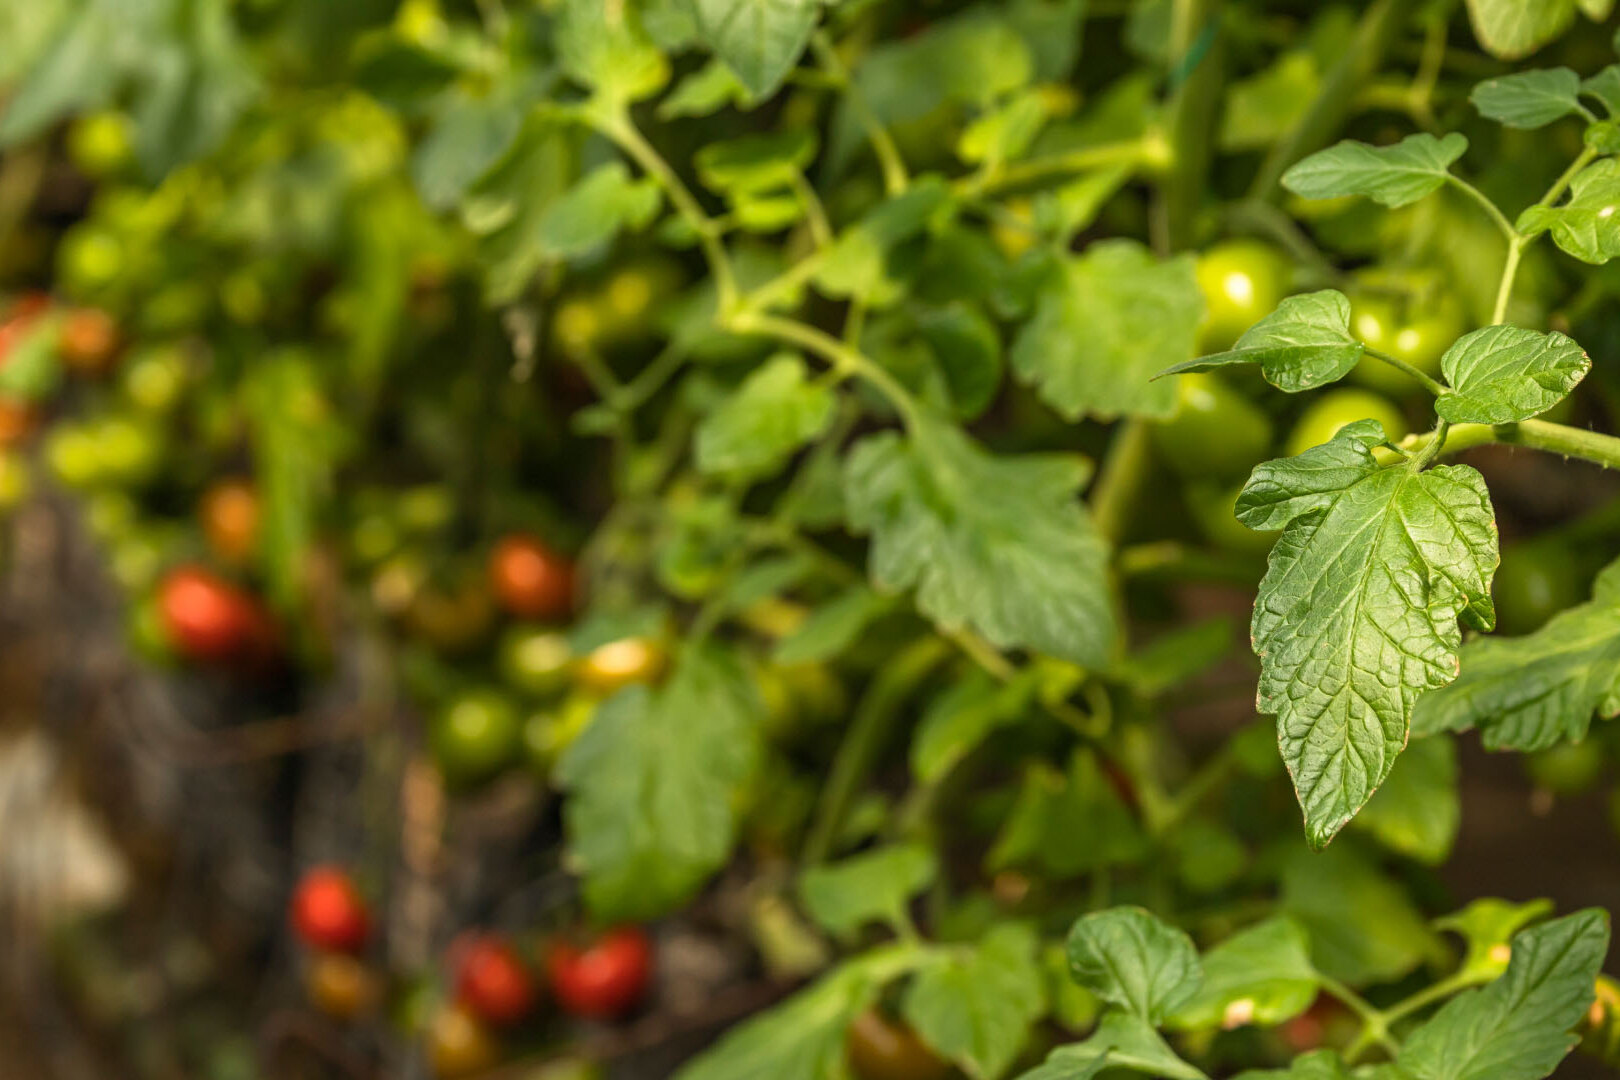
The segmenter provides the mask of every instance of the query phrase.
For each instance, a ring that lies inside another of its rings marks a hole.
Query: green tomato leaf
[[[1197,953],[1189,936],[1142,908],[1117,907],[1083,916],[1072,927],[1067,941],[1071,971],[1076,981],[1103,999],[1156,1026],[1185,1003],[1198,991],[1203,978]]]
[[[1122,1069],[1171,1080],[1207,1080],[1205,1074],[1179,1057],[1148,1022],[1133,1014],[1115,1011],[1105,1014],[1093,1035],[1083,1042],[1059,1047],[1050,1053],[1043,1064],[1020,1075],[1017,1080],[1089,1080],[1104,1068]]]
[[[800,127],[781,131],[749,135],[701,147],[693,160],[700,180],[711,190],[737,195],[763,192],[787,186],[814,160],[817,147],[816,135],[812,129]]]
[[[1455,683],[1422,699],[1413,717],[1413,731],[1419,735],[1478,727],[1486,748],[1531,751],[1585,738],[1594,710],[1606,718],[1620,715],[1620,560],[1607,566],[1595,580],[1591,601],[1557,614],[1534,633],[1518,638],[1481,637],[1462,647],[1461,672]]]
[[[1233,1080],[1350,1080],[1351,1074],[1344,1065],[1337,1051],[1332,1049],[1320,1049],[1296,1057],[1285,1069],[1247,1070],[1237,1075]]]
[[[1484,981],[1493,979],[1505,972],[1511,953],[1509,941],[1522,928],[1549,915],[1555,907],[1550,899],[1540,899],[1518,904],[1494,898],[1482,898],[1471,903],[1462,910],[1434,921],[1435,928],[1455,932],[1464,938],[1467,951],[1457,973]]]
[[[610,104],[622,105],[654,95],[667,83],[670,73],[668,61],[656,45],[647,37],[637,17],[638,6],[630,3],[595,0],[562,0],[555,30],[556,49],[563,72]]]
[[[773,93],[797,62],[807,44],[819,16],[821,0],[686,0],[701,37],[731,70],[756,101]]]
[[[1285,298],[1276,309],[1242,335],[1231,350],[1180,363],[1157,374],[1154,378],[1190,371],[1204,371],[1232,364],[1253,363],[1261,365],[1263,377],[1271,384],[1289,393],[1320,387],[1343,377],[1361,359],[1365,347],[1349,331],[1350,307],[1347,297],[1333,289]]]
[[[776,474],[797,449],[821,435],[832,419],[836,403],[833,391],[826,384],[809,381],[804,360],[793,354],[777,354],[751,373],[731,396],[722,401],[701,423],[696,434],[696,462],[702,471],[738,479],[757,479]]]
[[[996,729],[1014,722],[1021,716],[1033,696],[1037,677],[1033,669],[1025,668],[1009,683],[997,682],[978,669],[956,682],[928,704],[912,740],[909,757],[912,773],[921,784],[936,783]]]
[[[927,888],[937,876],[938,866],[930,849],[917,845],[895,845],[853,855],[835,864],[810,868],[803,873],[798,884],[805,911],[818,924],[836,937],[847,938],[872,921],[883,921],[896,928],[910,924],[906,909],[912,896]]]
[[[1397,761],[1386,782],[1362,810],[1355,822],[1392,851],[1432,865],[1441,864],[1449,854],[1459,829],[1461,814],[1455,741],[1442,736],[1412,742]]]
[[[1571,181],[1569,200],[1555,206],[1532,205],[1519,216],[1516,227],[1528,236],[1549,230],[1559,249],[1589,264],[1602,264],[1620,254],[1620,170],[1620,160],[1604,158],[1586,167]]]
[[[1228,152],[1261,149],[1270,146],[1294,128],[1320,90],[1321,78],[1317,59],[1311,50],[1301,49],[1281,56],[1269,67],[1248,78],[1236,81],[1228,88],[1218,139],[1219,148]]]
[[[504,93],[475,96],[455,90],[439,101],[430,131],[417,146],[411,162],[412,177],[425,203],[440,211],[454,206],[474,183],[510,149],[522,130],[525,109],[523,103]]]
[[[995,1080],[1006,1072],[1029,1037],[1033,1023],[1046,1011],[1046,996],[1042,970],[1037,958],[1038,938],[1028,926],[1005,923],[988,931],[969,952],[944,952],[917,972],[902,1001],[902,1013],[920,1037],[938,1053],[958,1064],[973,1080]]]
[[[655,690],[635,685],[608,699],[558,763],[556,779],[568,795],[563,811],[569,854],[583,876],[585,901],[597,917],[609,920],[648,919],[684,903],[729,856],[735,838],[738,797],[756,767],[761,709],[753,684],[730,655],[712,646],[694,644],[685,650],[667,684]]]
[[[966,301],[957,301],[920,312],[916,319],[917,330],[932,352],[949,393],[953,414],[964,420],[976,418],[989,406],[1000,390],[1003,372],[1001,342],[995,326],[978,306]]]
[[[728,105],[742,105],[748,101],[748,93],[727,65],[718,59],[713,59],[699,69],[683,77],[657,108],[659,119],[667,120],[680,118],[709,116]]]
[[[1026,90],[1004,105],[989,111],[967,126],[957,141],[956,152],[960,159],[969,164],[1000,163],[1019,157],[1027,151],[1046,122],[1048,114],[1044,96],[1037,90]]]
[[[948,187],[938,176],[921,177],[903,193],[878,205],[854,224],[841,231],[819,263],[814,280],[817,289],[834,298],[859,296],[878,307],[891,303],[898,297],[898,285],[887,276],[887,259],[893,249],[926,230],[937,215],[948,214],[952,201]]]
[[[1304,1012],[1314,1002],[1320,981],[1309,957],[1309,940],[1303,927],[1289,916],[1276,916],[1233,935],[1202,956],[1204,979],[1197,992],[1167,1021],[1170,1027],[1188,1030],[1220,1028],[1228,1030],[1250,1024],[1274,1026]]]
[[[1580,88],[1581,94],[1595,99],[1601,103],[1611,120],[1620,117],[1620,64],[1610,64],[1594,75],[1582,81]]]
[[[1498,557],[1495,521],[1483,478],[1469,466],[1445,466],[1418,473],[1403,464],[1381,468],[1370,451],[1384,436],[1376,423],[1360,422],[1298,456],[1257,466],[1237,500],[1237,518],[1252,529],[1284,529],[1270,557],[1250,624],[1254,648],[1262,663],[1257,708],[1277,717],[1279,744],[1304,812],[1307,836],[1313,847],[1323,848],[1371,797],[1405,745],[1411,711],[1421,695],[1454,679],[1461,636],[1457,619],[1484,630],[1495,623],[1489,588]]]
[[[539,252],[548,258],[568,258],[589,254],[609,242],[623,229],[640,229],[652,221],[661,205],[661,194],[656,182],[648,178],[632,179],[626,166],[617,160],[598,166],[545,208],[535,224],[535,238]]]
[[[1583,109],[1579,101],[1581,81],[1575,72],[1565,67],[1519,72],[1483,81],[1474,87],[1469,98],[1481,115],[1513,128],[1536,129]]]
[[[1348,139],[1308,157],[1288,169],[1281,181],[1290,192],[1312,200],[1364,195],[1389,208],[1400,207],[1426,197],[1447,181],[1449,167],[1467,150],[1468,142],[1462,134],[1452,133],[1441,138],[1425,133],[1411,134],[1394,145],[1377,147]]]
[[[1107,589],[1107,547],[1074,495],[1088,473],[1081,459],[1066,455],[1001,457],[987,453],[959,429],[929,417],[915,422],[908,437],[889,431],[863,439],[850,453],[845,468],[845,495],[851,528],[872,535],[870,570],[874,585],[889,592],[915,586],[917,608],[948,633],[972,627],[999,648],[1026,647],[1084,665],[1099,665],[1113,649],[1115,626]]]
[[[1087,415],[1107,420],[1123,415],[1165,419],[1175,411],[1174,384],[1151,381],[1154,373],[1193,354],[1203,307],[1190,256],[1159,261],[1142,245],[1132,240],[1111,240],[1094,243],[1079,257],[1064,257],[1048,275],[1037,296],[1034,314],[1012,345],[1011,362],[1023,381],[1033,384],[1044,401],[1071,422]]]
[[[873,999],[883,984],[906,970],[908,957],[894,949],[879,949],[845,963],[784,1002],[741,1023],[675,1073],[674,1080],[830,1080],[847,1079],[846,1038],[850,1023]]]
[[[850,647],[871,623],[893,609],[892,601],[878,595],[865,585],[857,583],[813,610],[803,623],[777,645],[773,658],[777,663],[789,665],[822,662],[832,659]]]
[[[1436,399],[1436,413],[1454,423],[1507,423],[1532,418],[1557,404],[1580,382],[1590,367],[1590,358],[1576,342],[1557,331],[1545,334],[1514,326],[1496,325],[1473,331],[1454,342],[1442,357],[1441,368],[1452,390]]]
[[[985,862],[992,872],[1015,866],[1033,867],[1054,880],[1070,880],[1092,869],[1141,859],[1147,850],[1146,840],[1132,816],[1102,772],[1093,753],[1083,750],[1075,752],[1067,771],[1063,773],[1042,761],[1029,764],[1013,805]]]
[[[1599,909],[1588,909],[1520,932],[1513,938],[1507,971],[1492,985],[1462,993],[1406,1038],[1396,1061],[1402,1071],[1418,1080],[1536,1080],[1550,1075],[1579,1038],[1573,1032],[1594,999],[1594,981],[1607,952],[1609,934],[1608,915]]]
[[[1353,986],[1399,979],[1426,960],[1442,961],[1446,955],[1443,944],[1414,904],[1405,886],[1385,874],[1362,850],[1342,842],[1319,854],[1297,847],[1283,864],[1281,878],[1281,908],[1304,925],[1309,937],[1312,962],[1317,970]]]
[[[1576,9],[1576,0],[1468,0],[1468,12],[1477,38],[1486,51],[1500,59],[1513,60],[1527,55],[1559,36],[1573,21]]]

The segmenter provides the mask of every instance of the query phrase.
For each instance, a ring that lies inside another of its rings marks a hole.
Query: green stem
[[[831,363],[836,371],[857,376],[870,383],[884,395],[909,426],[914,426],[920,416],[920,407],[914,397],[886,370],[863,354],[822,330],[796,320],[745,310],[735,314],[726,321],[726,325],[735,332],[764,334],[800,346]]]
[[[992,174],[974,173],[953,183],[953,191],[959,198],[970,199],[1025,185],[1057,175],[1066,175],[1122,165],[1159,168],[1167,164],[1170,157],[1168,145],[1161,136],[1151,133],[1142,137],[1096,145],[1006,165]]]
[[[628,113],[621,108],[604,115],[593,109],[590,114],[596,127],[623,149],[643,170],[660,184],[679,213],[697,235],[716,283],[719,310],[723,315],[734,307],[738,296],[735,273],[721,240],[719,227],[705,212],[691,192],[669,164],[636,128]]]
[[[1250,197],[1273,199],[1278,196],[1280,178],[1288,167],[1301,158],[1323,146],[1341,126],[1353,108],[1358,87],[1377,71],[1387,50],[1399,34],[1414,0],[1374,0],[1363,15],[1349,43],[1324,79],[1315,100],[1290,132],[1274,146],[1262,164],[1249,190]]]
[[[1516,233],[1508,241],[1508,247],[1492,313],[1491,325],[1501,324],[1505,319],[1522,253],[1526,243],[1525,238]]]
[[[861,785],[884,750],[904,704],[918,684],[950,653],[946,640],[930,635],[909,646],[881,668],[857,707],[836,754],[801,853],[801,865],[812,866],[824,862],[831,855],[848,812]]]
[[[1537,419],[1498,425],[1474,424],[1453,425],[1446,434],[1443,450],[1449,454],[1493,443],[1533,448],[1591,462],[1605,468],[1620,469],[1620,437]],[[1399,445],[1404,451],[1422,456],[1432,444],[1433,432],[1406,437]]]
[[[1123,535],[1138,489],[1147,472],[1151,456],[1151,424],[1147,421],[1132,418],[1123,421],[1116,430],[1091,496],[1092,515],[1099,533],[1112,542],[1117,542]]]
[[[811,47],[823,69],[843,89],[846,101],[865,132],[879,163],[887,194],[892,197],[904,191],[909,183],[907,171],[895,141],[855,83],[826,33],[818,30],[811,38]]]
[[[1384,1015],[1353,990],[1331,977],[1318,972],[1319,984],[1324,991],[1352,1010],[1362,1022],[1363,1026],[1361,1033],[1345,1054],[1346,1064],[1354,1064],[1365,1050],[1375,1043],[1382,1046],[1392,1056],[1398,1054],[1400,1047],[1391,1035]]]
[[[832,242],[833,232],[823,205],[813,186],[807,181],[803,174],[795,170],[792,174],[792,187],[801,205],[805,209],[812,238],[817,248],[824,248]]]
[[[1510,225],[1508,235],[1509,246],[1493,310],[1492,325],[1504,322],[1524,247],[1534,242],[1535,237],[1525,236]],[[1575,177],[1598,156],[1598,151],[1588,145],[1571,163],[1535,205],[1540,206],[1550,206],[1562,196]]]
[[[1364,347],[1365,353],[1400,370],[1418,382],[1433,395],[1437,397],[1448,392],[1448,388],[1409,362],[1369,347]]]
[[[1213,148],[1212,139],[1224,68],[1219,9],[1220,0],[1172,0],[1169,51],[1176,64],[1192,65],[1172,91],[1168,109],[1168,134],[1172,151],[1169,171],[1155,193],[1152,224],[1156,247],[1167,252],[1192,246],[1197,210],[1208,188],[1207,179]]]
[[[1518,239],[1519,235],[1513,224],[1506,217],[1495,203],[1474,185],[1454,174],[1447,173],[1447,178],[1456,188],[1466,194],[1484,210],[1506,239],[1511,243]]]
[[[1422,471],[1437,457],[1445,445],[1451,425],[1447,420],[1439,419],[1427,443],[1420,451],[1409,459],[1408,466],[1414,473]]]

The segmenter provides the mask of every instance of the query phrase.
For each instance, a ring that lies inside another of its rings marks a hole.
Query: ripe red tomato
[[[633,926],[610,931],[588,946],[581,948],[568,941],[554,941],[548,950],[546,966],[552,994],[565,1010],[576,1016],[598,1019],[610,1019],[624,1014],[642,998],[650,980],[653,958],[653,945],[644,931]]]
[[[455,984],[457,1000],[480,1018],[497,1026],[509,1026],[522,1020],[533,1009],[536,998],[535,982],[529,970],[508,941],[496,935],[480,935],[454,948]]]
[[[489,568],[492,589],[499,605],[512,614],[527,618],[555,620],[565,618],[572,611],[574,595],[574,567],[567,557],[553,550],[534,537],[523,534],[513,534],[502,538],[491,554]]]
[[[207,570],[197,567],[182,567],[170,571],[159,584],[157,598],[167,636],[177,653],[189,659],[216,662],[248,659],[271,652],[274,633],[268,617],[254,596]]]
[[[325,864],[312,868],[299,881],[289,905],[290,917],[295,931],[304,942],[314,948],[336,952],[357,951],[364,943],[369,931],[369,916],[366,904],[354,882],[343,869]]]

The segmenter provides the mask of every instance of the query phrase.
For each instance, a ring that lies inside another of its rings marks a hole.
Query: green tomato
[[[1586,738],[1578,742],[1566,742],[1524,756],[1524,765],[1527,775],[1536,787],[1557,795],[1576,795],[1591,789],[1598,781],[1604,769],[1607,756],[1601,741],[1595,738]]]
[[[489,690],[475,690],[463,694],[451,701],[438,717],[431,732],[430,743],[436,761],[448,785],[454,788],[468,788],[490,779],[517,758],[521,742],[521,728],[517,709],[503,694]]]
[[[81,224],[73,228],[64,236],[58,249],[57,264],[59,280],[71,295],[93,294],[115,281],[123,271],[126,262],[123,244],[115,234],[97,225]]]
[[[186,380],[186,366],[182,351],[177,347],[157,347],[146,349],[131,357],[124,365],[121,384],[124,397],[136,408],[144,412],[156,414],[166,413],[180,400]]]
[[[1537,629],[1555,614],[1586,599],[1582,583],[1569,548],[1557,544],[1532,541],[1507,546],[1502,551],[1500,564],[1493,579],[1492,594],[1496,609],[1498,632],[1515,635],[1528,633]]]
[[[86,176],[95,179],[111,176],[127,168],[133,159],[133,130],[128,116],[119,110],[101,110],[83,115],[74,122],[68,133],[68,151],[74,163]]]
[[[153,425],[135,417],[114,415],[102,418],[93,425],[89,433],[96,449],[97,472],[100,479],[118,486],[138,486],[146,484],[156,477],[164,461],[164,440],[159,430]]]
[[[97,540],[106,543],[128,533],[139,519],[139,508],[136,502],[127,492],[119,490],[109,490],[93,493],[85,502],[85,519],[90,532]]]
[[[1425,304],[1411,318],[1402,318],[1400,307],[1390,298],[1370,294],[1358,297],[1352,303],[1351,327],[1354,334],[1369,347],[1404,361],[1432,376],[1439,376],[1441,356],[1463,332],[1463,319],[1456,303],[1448,297],[1440,296]],[[1405,395],[1421,389],[1410,376],[1376,357],[1364,356],[1349,375],[1349,379],[1384,393]]]
[[[1275,531],[1258,531],[1249,529],[1235,518],[1235,502],[1244,484],[1240,482],[1232,486],[1203,483],[1190,484],[1183,490],[1189,512],[1208,541],[1219,548],[1241,554],[1264,554],[1270,550],[1279,533]]]
[[[1168,420],[1153,427],[1155,446],[1168,465],[1185,478],[1243,476],[1267,455],[1274,439],[1273,425],[1267,414],[1216,376],[1208,373],[1188,373],[1177,377],[1177,412]]]
[[[1292,267],[1283,253],[1266,243],[1251,239],[1238,239],[1215,244],[1197,259],[1196,276],[1205,301],[1206,317],[1201,330],[1200,349],[1204,354],[1230,348],[1237,338],[1274,309],[1288,291]]]
[[[100,480],[101,456],[94,437],[83,426],[72,423],[62,423],[52,430],[44,445],[44,455],[47,468],[55,479],[66,487],[83,490]]]
[[[503,679],[509,686],[525,694],[541,697],[557,692],[566,686],[572,674],[574,656],[566,635],[556,630],[534,625],[519,625],[511,628],[502,636],[498,656],[499,669]]]
[[[410,532],[425,533],[433,532],[443,528],[453,519],[455,506],[453,494],[445,484],[423,484],[409,489],[400,494],[396,506],[397,517],[403,528]]]
[[[1364,390],[1344,388],[1324,394],[1309,405],[1292,430],[1286,445],[1286,453],[1291,456],[1327,442],[1345,425],[1364,419],[1378,420],[1390,441],[1397,441],[1408,433],[1405,417],[1387,398]]]
[[[109,556],[109,569],[115,581],[127,590],[134,591],[149,587],[170,562],[170,555],[175,546],[174,537],[165,532],[148,529],[140,529],[112,538]]]
[[[128,612],[127,630],[132,650],[145,661],[159,666],[170,666],[176,659],[158,598],[155,594],[148,594],[132,605]]]

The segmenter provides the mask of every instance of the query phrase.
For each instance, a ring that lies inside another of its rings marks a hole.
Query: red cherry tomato
[[[559,619],[566,617],[573,608],[574,569],[570,560],[530,535],[514,534],[502,538],[491,554],[489,569],[492,588],[498,603],[510,613],[524,618]]]
[[[652,942],[640,928],[628,927],[608,932],[592,944],[582,948],[564,940],[552,943],[547,956],[547,971],[553,996],[572,1015],[595,1019],[610,1019],[624,1014],[641,999],[650,980],[653,957]]]
[[[498,1026],[509,1026],[523,1019],[533,1009],[536,998],[535,982],[528,968],[509,943],[499,936],[483,935],[472,939],[454,950],[456,999],[480,1018]]]
[[[158,602],[166,634],[177,652],[188,659],[216,662],[247,659],[270,651],[273,632],[268,616],[253,596],[207,570],[195,567],[182,567],[169,572],[158,585]]]
[[[369,931],[369,917],[366,905],[353,881],[343,869],[332,866],[318,866],[306,872],[296,888],[290,903],[290,918],[295,931],[304,942],[314,948],[336,952],[354,952],[363,945]]]

